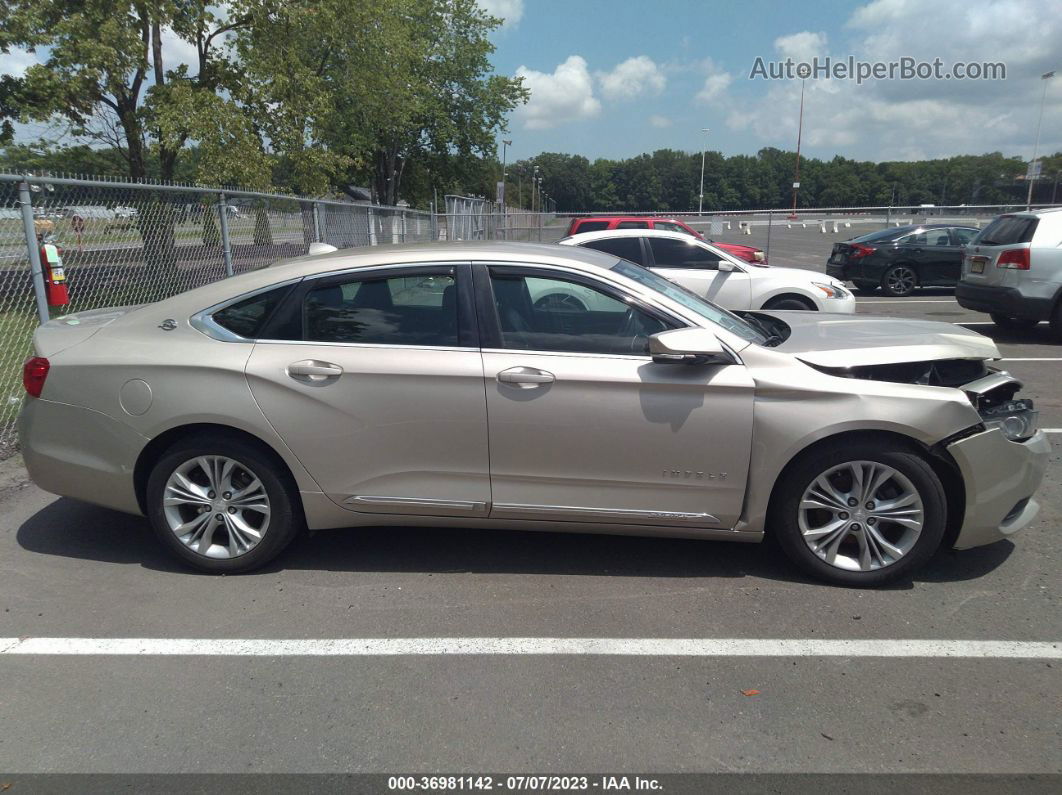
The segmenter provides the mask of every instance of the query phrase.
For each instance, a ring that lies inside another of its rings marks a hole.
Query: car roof
[[[620,237],[646,237],[672,239],[680,240],[684,242],[694,242],[707,243],[703,240],[700,240],[685,233],[653,229],[610,229],[579,233],[560,239],[558,243],[569,245],[578,245],[584,242],[601,239],[608,239]]]
[[[471,262],[546,264],[564,265],[589,273],[606,274],[617,261],[616,256],[593,250],[552,244],[499,241],[453,241],[427,243],[389,244],[351,249],[343,249],[319,255],[306,255],[286,260],[196,288],[160,302],[175,305],[175,311],[186,304],[195,311],[250,292],[312,276],[385,265],[411,265]]]
[[[631,220],[638,221],[679,221],[676,217],[670,216],[624,215],[595,215],[593,216],[585,216],[574,218],[573,222],[596,221],[608,221],[606,222]]]

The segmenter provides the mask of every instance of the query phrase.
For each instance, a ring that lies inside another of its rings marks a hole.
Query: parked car
[[[880,287],[888,295],[899,297],[911,295],[917,287],[940,286],[954,286],[959,278],[964,246],[974,239],[979,230],[972,227],[937,224],[921,224],[882,229],[834,245],[827,264],[827,275],[851,282],[861,291],[872,292]]]
[[[983,229],[966,250],[961,279],[956,289],[957,302],[965,308],[989,313],[992,320],[1001,327],[1013,329],[1029,328],[1044,320],[1049,320],[1054,334],[1062,338],[1062,209],[1045,209],[1030,212],[1012,213],[999,216]]]
[[[592,216],[572,219],[567,232],[568,236],[589,232],[618,229],[652,229],[686,234],[713,244],[741,260],[752,263],[767,263],[766,255],[762,250],[752,246],[714,241],[680,220],[675,218],[663,218],[632,216]]]
[[[753,265],[741,262],[719,247],[683,234],[656,230],[620,229],[579,234],[558,241],[561,245],[580,246],[606,252],[651,269],[694,293],[727,309],[810,310],[840,313],[855,313],[855,301],[852,293],[836,280],[806,269]]]
[[[729,312],[622,258],[584,248],[498,242],[378,247],[301,258],[223,280],[153,304],[83,312],[49,321],[34,333],[35,356],[26,362],[19,432],[25,464],[35,483],[51,492],[147,517],[162,544],[188,565],[218,573],[251,570],[276,557],[303,528],[422,525],[616,533],[752,541],[772,533],[797,566],[834,584],[877,585],[910,575],[942,545],[965,549],[1009,536],[1032,521],[1049,447],[1017,380],[989,365],[1000,353],[990,339],[950,324],[887,318],[818,316],[804,312]],[[536,308],[530,298],[534,281],[577,283],[602,295],[600,309]]]

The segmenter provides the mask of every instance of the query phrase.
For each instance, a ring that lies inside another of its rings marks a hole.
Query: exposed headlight
[[[813,285],[819,289],[825,294],[827,298],[833,298],[842,299],[850,297],[851,293],[839,283],[821,283],[813,282]]]
[[[1035,433],[1038,411],[1033,409],[1033,401],[1026,399],[1021,399],[1006,402],[994,407],[983,409],[979,412],[986,429],[999,428],[1009,440],[1016,441],[1027,439]]]

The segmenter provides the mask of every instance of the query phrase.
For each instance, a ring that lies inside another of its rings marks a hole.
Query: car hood
[[[825,314],[795,311],[791,312],[763,312],[784,321],[791,330],[789,336],[774,349],[789,353],[810,364],[831,368],[955,359],[1000,359],[1000,352],[993,340],[970,330],[948,323],[907,319]]]

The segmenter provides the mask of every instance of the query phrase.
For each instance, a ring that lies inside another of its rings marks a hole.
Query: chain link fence
[[[442,228],[442,238],[452,240],[507,240],[528,242],[559,239],[555,234],[556,216],[552,213],[509,207],[482,198],[447,195],[445,199],[445,211]]]

